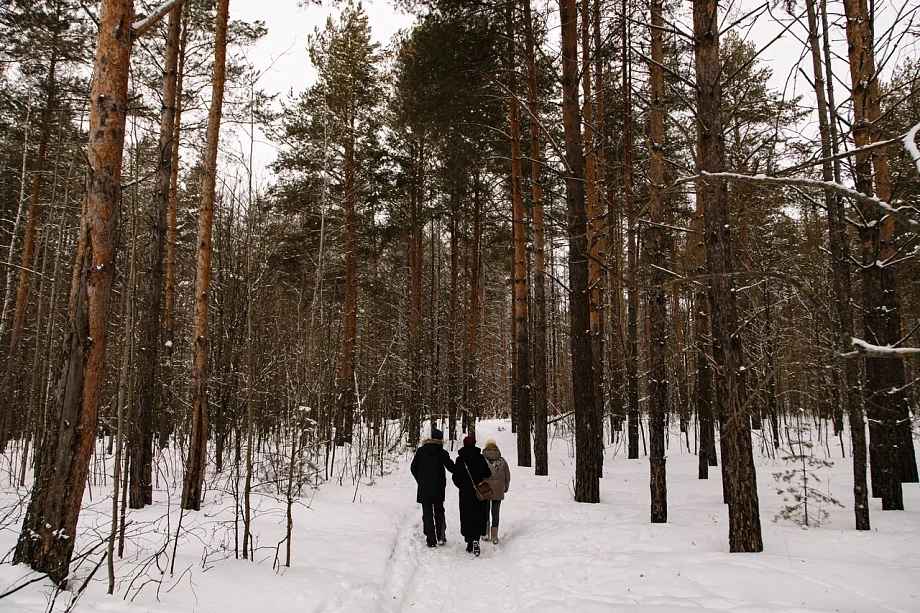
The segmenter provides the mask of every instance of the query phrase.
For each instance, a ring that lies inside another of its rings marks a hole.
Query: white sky
[[[309,35],[318,27],[323,28],[329,15],[336,15],[339,11],[327,0],[320,6],[312,5],[307,8],[299,8],[297,0],[230,0],[231,19],[250,21],[263,20],[269,32],[247,55],[254,68],[259,71],[271,68],[260,80],[259,86],[269,94],[280,94],[284,99],[291,90],[296,94],[310,86],[316,78],[316,72],[311,64],[306,47]],[[374,41],[386,45],[395,33],[412,25],[413,17],[396,11],[388,0],[364,0],[363,7],[369,18]],[[274,159],[275,155],[271,145],[263,141],[256,146],[255,168],[263,168]]]
[[[311,66],[306,48],[308,36],[318,27],[323,28],[328,16],[337,14],[338,10],[328,0],[321,6],[312,5],[308,8],[299,8],[297,0],[233,0],[230,6],[232,18],[249,21],[264,20],[268,29],[268,34],[249,54],[252,62],[257,69],[265,69],[275,61],[274,70],[263,78],[263,87],[267,92],[284,93],[293,88],[295,92],[302,91],[315,80],[315,72]],[[398,30],[410,27],[414,18],[396,11],[387,0],[370,0],[362,3],[369,17],[374,40],[385,45]]]
[[[316,76],[306,49],[308,36],[318,27],[322,28],[330,14],[337,14],[339,9],[327,0],[321,6],[299,7],[297,0],[231,0],[231,18],[252,21],[261,18],[266,24],[269,33],[247,54],[256,70],[264,70],[272,66],[259,83],[267,93],[281,94],[284,98],[291,89],[296,94],[311,85]],[[802,27],[795,27],[792,31],[798,36],[786,33],[782,40],[773,44],[760,58],[775,71],[769,85],[780,91],[786,90],[787,96],[805,93],[806,101],[811,98],[810,85],[794,72],[793,66],[802,52]],[[363,4],[370,21],[374,40],[385,46],[397,31],[412,26],[413,17],[395,10],[389,0],[366,0]],[[754,25],[741,28],[742,35],[755,41],[759,48],[767,43],[782,30],[782,26],[764,14]],[[909,0],[876,0],[877,36],[883,36],[899,7],[910,6]],[[728,10],[728,15],[720,15],[724,26],[762,4],[762,0],[721,0],[722,11]],[[895,58],[918,55],[918,37],[908,35],[894,51],[891,47],[876,48],[881,57],[893,51]],[[275,156],[270,144],[262,143],[257,149],[255,166],[264,168]],[[849,74],[843,62],[834,67],[839,88],[838,103],[844,95],[844,85],[849,83]],[[840,39],[835,46],[838,53],[845,55],[844,34],[838,27],[834,35]],[[555,0],[535,0],[534,4],[555,11]],[[548,43],[552,49],[558,46],[558,32],[550,32]],[[773,13],[779,17],[789,19],[781,7]],[[810,60],[800,66],[811,76]],[[897,63],[897,59],[885,67],[890,71]],[[804,10],[800,0],[797,9]],[[788,80],[792,70],[795,79]],[[692,24],[686,22],[685,27],[692,28]]]

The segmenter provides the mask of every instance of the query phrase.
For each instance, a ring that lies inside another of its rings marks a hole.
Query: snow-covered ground
[[[478,439],[495,438],[512,467],[511,489],[502,508],[501,544],[484,543],[480,559],[467,554],[459,534],[456,490],[448,484],[448,546],[426,549],[407,455],[371,483],[327,483],[295,505],[291,568],[275,565],[276,544],[284,538],[284,506],[272,498],[258,498],[255,561],[233,558],[233,499],[226,494],[210,493],[202,512],[185,515],[173,574],[168,571],[173,548],[165,536],[176,532],[178,492],[157,490],[153,507],[130,513],[125,558],[117,563],[116,596],[108,596],[105,565],[98,570],[76,605],[76,611],[137,612],[387,612],[628,611],[661,612],[700,610],[758,612],[920,612],[920,485],[904,485],[906,512],[881,512],[878,501],[872,500],[872,532],[860,533],[853,529],[851,466],[836,443],[815,446],[817,456],[828,456],[836,465],[820,469],[824,484],[847,508],[832,507],[826,525],[806,530],[785,520],[772,521],[783,505],[774,473],[785,470],[786,462],[757,456],[765,551],[760,554],[728,554],[726,507],[722,503],[718,469],[709,481],[697,480],[697,457],[679,448],[677,433],[671,433],[668,463],[668,524],[649,524],[648,460],[627,460],[621,447],[608,448],[600,505],[575,504],[572,500],[573,460],[566,440],[554,438],[549,477],[534,477],[532,469],[516,467],[516,444],[507,422],[493,421],[480,424]],[[78,551],[107,534],[111,500],[96,487],[86,505]],[[47,581],[39,581],[0,600],[0,612],[45,612],[54,593]],[[0,594],[31,579],[27,569],[8,565],[0,564]],[[78,588],[101,558],[101,547],[73,574]],[[12,549],[19,526],[9,523],[0,533],[0,552]],[[5,483],[0,488],[0,508],[9,509],[18,494]],[[55,610],[65,610],[72,594],[58,595]]]

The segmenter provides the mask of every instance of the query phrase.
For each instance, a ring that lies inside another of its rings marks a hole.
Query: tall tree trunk
[[[623,259],[624,249],[622,214],[622,205],[614,206],[613,189],[606,189],[608,219],[606,225],[608,229],[607,240],[608,258],[607,281],[608,310],[606,354],[607,363],[606,370],[609,379],[608,388],[611,421],[610,436],[610,443],[618,442],[622,432],[622,428],[627,416],[627,401],[625,377],[626,371],[626,339],[625,335]]]
[[[355,361],[357,337],[357,231],[356,224],[355,161],[354,141],[350,139],[345,143],[344,176],[345,231],[345,268],[341,365],[338,381],[335,444],[340,447],[351,440],[351,425],[356,404],[355,383]]]
[[[207,385],[208,369],[208,353],[210,342],[208,318],[211,272],[212,234],[217,172],[217,158],[226,69],[227,28],[229,17],[229,0],[217,0],[214,71],[211,103],[206,138],[206,147],[202,162],[202,187],[199,219],[198,252],[195,298],[193,380],[194,394],[189,453],[187,459],[183,493],[182,508],[188,510],[200,510],[202,492],[207,456],[207,445],[209,436],[208,415],[209,410]]]
[[[775,450],[780,449],[779,434],[779,422],[777,410],[777,394],[775,356],[775,346],[772,328],[772,312],[773,302],[769,281],[765,280],[763,285],[764,305],[765,334],[766,342],[765,351],[767,363],[767,370],[770,377],[767,392],[768,413],[771,421],[773,444]]]
[[[119,532],[123,533],[123,524],[124,514],[119,514],[119,509],[124,507],[124,494],[121,489],[123,470],[127,469],[123,462],[124,440],[124,430],[126,418],[126,405],[130,405],[130,398],[127,392],[132,360],[132,355],[135,348],[134,337],[134,318],[136,310],[134,295],[136,284],[137,228],[137,198],[132,196],[131,242],[128,274],[122,294],[121,319],[123,326],[124,341],[115,402],[116,422],[111,525],[109,534],[107,562],[109,577],[108,594],[114,594],[115,580],[115,570],[114,566],[115,546]],[[135,154],[135,174],[137,174],[137,155]],[[123,550],[119,547],[119,558]],[[118,531],[121,523],[122,530]],[[134,190],[136,197],[136,186]]]
[[[246,451],[243,499],[243,559],[252,559],[251,532],[251,497],[252,487],[255,425],[254,420],[254,398],[253,393],[256,380],[254,358],[254,345],[256,341],[254,333],[254,308],[252,267],[253,249],[253,226],[255,214],[252,196],[252,170],[250,166],[249,179],[249,193],[247,213],[246,260],[246,362],[247,370],[246,415]],[[252,159],[252,150],[250,150],[250,162]],[[250,129],[255,128],[251,122]]]
[[[679,284],[673,284],[671,297],[672,303],[672,323],[675,342],[675,377],[676,381],[675,392],[675,404],[680,420],[680,432],[685,435],[689,451],[689,427],[690,419],[687,383],[687,349],[685,343],[683,310],[682,310]],[[668,247],[670,256],[671,270],[678,270],[679,266],[676,241],[670,239]]]
[[[651,263],[651,288],[648,299],[650,369],[648,378],[649,396],[649,411],[651,523],[667,523],[667,494],[665,444],[667,406],[666,335],[667,318],[666,292],[663,286],[667,279],[666,271],[665,240],[663,225],[665,220],[664,201],[662,194],[664,187],[663,143],[664,139],[664,86],[663,65],[664,59],[662,35],[664,27],[663,0],[651,0],[650,123],[650,208],[651,224],[648,229],[646,241]]]
[[[135,409],[131,435],[130,482],[129,507],[136,509],[152,503],[153,430],[157,395],[155,385],[160,343],[160,314],[163,297],[164,249],[167,211],[169,203],[173,163],[173,140],[175,136],[175,126],[178,55],[182,5],[171,10],[168,23],[162,89],[163,97],[158,151],[159,155],[152,213],[147,220],[148,242],[138,300],[140,310],[139,327],[139,350],[137,356],[137,376]]]
[[[57,94],[56,76],[57,56],[55,51],[51,57],[45,86],[46,92],[38,150],[33,169],[33,177],[27,217],[27,222],[21,258],[18,285],[10,330],[9,353],[0,387],[0,452],[4,451],[11,434],[12,417],[17,408],[13,397],[18,387],[18,383],[21,377],[21,342],[30,289],[30,272],[37,249],[37,238],[41,214],[39,206],[40,194],[44,177],[44,165],[51,133]]]
[[[629,19],[627,15],[627,0],[622,1],[622,24],[623,134],[624,197],[626,204],[627,228],[627,331],[626,361],[627,391],[627,453],[629,459],[637,459],[639,455],[639,434],[640,424],[638,366],[639,359],[638,346],[638,300],[637,277],[638,265],[636,232],[637,226],[634,183],[633,152],[633,119],[632,115],[630,42]]]
[[[536,47],[530,0],[522,0],[526,43],[526,57],[528,73],[528,96],[531,173],[533,232],[533,301],[532,323],[533,329],[533,374],[534,467],[536,475],[548,475],[547,404],[547,323],[545,285],[546,281],[545,262],[545,239],[543,194],[538,96],[536,65]]]
[[[699,181],[697,189],[702,193],[705,204],[707,261],[710,274],[710,305],[712,310],[713,356],[717,369],[716,376],[717,400],[720,404],[720,427],[729,509],[729,543],[731,552],[758,552],[763,550],[750,427],[750,416],[743,401],[740,375],[743,357],[739,338],[734,289],[727,187],[723,181]],[[718,6],[717,0],[694,0],[694,25],[701,170],[709,173],[720,172],[724,169],[724,144],[722,127]]]
[[[836,298],[837,317],[841,332],[838,343],[842,351],[848,351],[854,331],[849,263],[850,255],[845,233],[843,204],[836,193],[825,191],[825,202],[828,218],[830,252]],[[854,479],[854,510],[857,530],[870,530],[870,524],[866,475],[866,441],[865,426],[858,390],[859,382],[858,363],[854,360],[847,360],[843,363],[846,390],[841,399],[850,422]],[[822,166],[822,179],[827,182],[837,180],[830,159],[835,154],[833,143],[836,139],[831,132],[831,124],[826,95],[826,86],[819,42],[818,22],[814,4],[809,2],[806,6],[809,29],[809,43],[812,59],[820,129],[822,156],[825,160]],[[771,390],[771,404],[775,402],[775,391]],[[775,411],[775,406],[771,406],[771,416]]]
[[[568,260],[570,291],[570,321],[573,398],[576,424],[576,466],[575,501],[595,503],[600,501],[597,433],[593,428],[596,415],[593,358],[590,328],[590,295],[588,281],[587,215],[585,197],[585,165],[579,101],[578,78],[579,73],[577,7],[576,0],[560,0],[561,47],[562,59],[563,122],[565,142],[567,224],[569,239],[569,253]]]
[[[508,39],[507,58],[507,70],[510,94],[509,99],[509,114],[511,138],[512,219],[514,252],[513,273],[513,295],[514,303],[513,314],[515,325],[515,378],[513,382],[516,400],[518,465],[528,467],[532,466],[531,447],[531,369],[530,360],[531,352],[529,335],[526,236],[526,226],[523,196],[522,150],[520,136],[519,108],[516,77],[514,11],[517,2],[508,2],[506,14],[506,27]]]
[[[175,341],[176,277],[178,227],[178,197],[179,151],[181,133],[182,101],[188,33],[188,12],[185,12],[181,27],[176,84],[174,123],[171,145],[171,168],[169,198],[167,207],[166,228],[164,329],[164,355],[166,368],[172,371],[172,357]],[[173,393],[170,387],[164,386],[164,405],[158,416],[158,443],[161,448],[166,448],[172,428],[171,411]]]
[[[464,417],[466,422],[473,425],[469,430],[474,431],[474,420],[479,410],[479,349],[478,344],[479,338],[481,275],[481,245],[483,229],[480,176],[480,171],[478,167],[474,169],[473,190],[473,238],[471,251],[470,276],[470,311],[468,361],[467,374],[467,405],[465,409]]]
[[[440,220],[433,217],[430,226],[430,239],[431,243],[430,258],[429,313],[429,322],[427,329],[430,335],[427,345],[428,351],[427,363],[429,367],[428,378],[429,379],[427,413],[431,427],[436,427],[436,417],[439,412],[440,378],[440,278],[441,262],[441,247]]]
[[[448,430],[452,433],[455,428],[458,408],[458,389],[457,372],[458,368],[457,351],[457,341],[460,331],[460,322],[458,310],[459,302],[459,265],[460,261],[458,228],[459,222],[459,194],[453,194],[451,198],[450,235],[450,282],[448,335],[447,339],[448,403]]]
[[[591,329],[595,384],[595,405],[596,415],[592,426],[598,437],[597,447],[599,476],[603,477],[603,421],[605,401],[604,386],[604,301],[605,295],[603,271],[606,265],[605,226],[606,217],[605,210],[604,168],[603,99],[603,73],[602,40],[600,30],[600,0],[583,0],[582,50],[583,54],[583,87],[585,98],[585,135],[589,256],[589,282],[591,306]],[[592,65],[594,80],[592,84]]]
[[[694,404],[700,432],[699,439],[698,479],[708,479],[710,467],[718,466],[715,442],[714,416],[712,406],[712,370],[710,362],[710,312],[708,282],[699,284],[693,297],[694,313],[694,338],[697,373],[696,384],[694,388]],[[693,257],[697,276],[705,276],[707,271],[707,251],[705,237],[705,226],[706,204],[703,194],[697,189],[695,215],[692,223]]]
[[[424,142],[418,142],[416,152],[414,185],[410,199],[410,210],[411,229],[409,241],[410,307],[409,336],[410,350],[410,389],[408,414],[408,445],[413,448],[418,441],[421,422],[421,357],[422,273],[424,250],[423,223],[421,217],[421,211],[424,186],[423,162],[424,158]]]
[[[870,433],[870,463],[874,496],[882,498],[883,510],[904,510],[901,482],[916,482],[918,477],[910,424],[910,417],[905,390],[904,359],[897,357],[866,357],[865,362],[866,407]],[[901,341],[900,301],[896,275],[897,246],[894,219],[875,208],[856,204],[863,222],[859,227],[859,236],[862,246],[862,279],[865,340],[876,345],[892,346]],[[873,23],[866,0],[844,0],[854,116],[854,139],[856,147],[864,147],[881,139],[877,123],[881,115],[878,77],[874,57]],[[890,175],[884,148],[855,156],[856,187],[861,192],[889,202],[891,198]]]
[[[62,364],[54,402],[47,414],[44,439],[36,466],[34,486],[14,555],[14,563],[27,563],[36,571],[47,573],[53,581],[63,586],[69,573],[82,497],[96,438],[96,427],[107,336],[107,316],[114,272],[127,101],[127,93],[134,9],[132,0],[105,0],[100,6],[99,35],[90,104],[89,139],[86,152],[89,168],[71,290],[70,313],[63,345]]]

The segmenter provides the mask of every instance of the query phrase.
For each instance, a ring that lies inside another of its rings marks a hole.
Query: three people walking
[[[452,481],[459,491],[460,531],[467,545],[466,551],[476,556],[481,555],[480,538],[484,537],[497,545],[501,503],[508,491],[511,478],[509,465],[503,457],[494,439],[487,440],[483,451],[478,447],[474,436],[466,436],[454,462],[444,448],[443,432],[433,427],[430,438],[424,440],[417,450],[410,469],[417,483],[417,502],[422,505],[423,528],[427,546],[431,548],[446,544],[446,524],[444,507],[447,471],[452,472]],[[491,494],[487,500],[479,500],[476,487],[485,480],[491,487]]]
[[[445,470],[455,473],[455,466],[448,453],[443,447],[443,432],[433,427],[430,439],[425,439],[417,451],[410,468],[412,474],[417,482],[417,502],[422,505],[423,528],[428,548],[446,544],[446,529],[444,505],[446,484]]]

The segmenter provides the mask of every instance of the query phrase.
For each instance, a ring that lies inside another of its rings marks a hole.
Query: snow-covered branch
[[[874,345],[857,338],[851,338],[851,343],[855,351],[844,355],[847,357],[853,357],[856,355],[864,355],[874,357],[901,358],[917,357],[920,356],[920,348],[906,348]]]
[[[133,24],[132,28],[133,36],[135,40],[143,36],[148,31],[161,19],[172,10],[176,7],[184,3],[185,0],[167,0],[158,7],[149,15],[143,19]]]
[[[762,174],[756,175],[747,175],[727,172],[719,173],[709,173],[704,171],[698,175],[680,179],[678,183],[692,182],[707,178],[714,178],[758,184],[809,187],[832,191],[853,200],[880,210],[889,215],[904,226],[909,231],[920,236],[920,222],[906,215],[902,209],[894,207],[890,204],[874,196],[868,195],[838,183],[798,177],[775,177]]]
[[[905,135],[902,140],[904,146],[913,160],[917,168],[918,173],[920,173],[920,150],[917,145],[916,136],[920,128],[920,122],[911,128]]]

